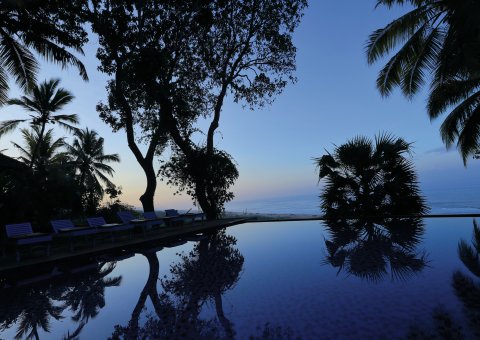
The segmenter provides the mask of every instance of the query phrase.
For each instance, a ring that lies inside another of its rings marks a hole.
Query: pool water
[[[255,223],[237,225],[180,245],[165,245],[115,257],[103,257],[78,263],[41,269],[13,277],[0,277],[0,283],[5,287],[0,290],[0,339],[28,338],[55,339],[147,339],[170,338],[215,339],[280,339],[439,338],[459,338],[474,339],[480,337],[480,279],[479,244],[472,243],[474,228],[472,219],[464,218],[421,219],[393,220],[383,222],[341,221],[327,223],[318,221]],[[461,253],[458,247],[463,239]]]

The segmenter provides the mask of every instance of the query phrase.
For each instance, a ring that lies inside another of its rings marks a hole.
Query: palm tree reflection
[[[361,219],[353,220],[346,220],[342,219],[326,221],[326,229],[331,239],[325,239],[327,254],[324,262],[338,269],[338,274],[343,270],[348,274],[374,282],[378,282],[389,276],[393,279],[405,279],[411,275],[421,272],[427,264],[426,255],[416,249],[421,240],[424,230],[424,225],[421,218],[409,217],[407,218],[390,218],[377,221]]]
[[[67,334],[65,338],[72,339],[76,338],[90,318],[94,318],[105,305],[104,293],[106,288],[120,285],[121,277],[106,278],[115,269],[115,263],[95,263],[86,271],[62,279],[52,280],[27,286],[1,289],[0,294],[0,332],[17,325],[16,339],[39,339],[38,330],[50,333],[50,324],[52,320],[60,320],[64,318],[64,311],[71,310],[74,314],[71,319],[79,324],[77,328],[72,334]]]
[[[408,334],[408,339],[453,339],[480,338],[480,282],[475,282],[474,278],[480,279],[480,229],[475,220],[474,223],[472,245],[470,245],[462,239],[458,245],[458,255],[461,261],[472,275],[467,275],[457,269],[453,274],[452,279],[452,284],[455,294],[463,304],[466,320],[470,327],[463,328],[459,321],[450,313],[439,307],[434,310],[433,314],[434,326],[433,330],[423,327],[416,326],[411,328]]]
[[[116,267],[116,263],[98,263],[92,268],[78,277],[74,276],[69,279],[60,298],[64,307],[69,309],[75,314],[70,318],[78,324],[77,330],[73,332],[73,337],[81,331],[86,323],[92,318],[97,316],[101,309],[105,307],[105,289],[107,288],[120,286],[122,280],[122,276],[108,277]],[[72,336],[68,336],[65,338],[72,338]]]
[[[465,274],[458,270],[454,272],[452,282],[455,292],[457,296],[463,304],[466,315],[471,326],[472,331],[477,338],[480,338],[480,254],[480,229],[475,220],[474,225],[472,245],[468,245],[465,241],[461,240],[458,246],[458,251],[459,257],[462,262],[469,271],[471,276]],[[473,279],[477,279],[477,282]]]

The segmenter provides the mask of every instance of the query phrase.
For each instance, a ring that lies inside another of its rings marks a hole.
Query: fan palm
[[[37,146],[33,151],[30,166],[32,167],[37,156],[38,146],[42,144],[47,124],[58,124],[68,130],[74,132],[78,129],[70,124],[78,124],[78,118],[76,114],[58,114],[54,115],[54,113],[60,110],[74,99],[74,96],[68,91],[63,88],[58,88],[60,79],[51,79],[33,87],[26,95],[20,98],[8,100],[8,104],[12,105],[16,105],[21,107],[30,113],[30,118],[4,121],[0,123],[0,136],[13,130],[20,124],[28,121],[33,126],[39,126],[39,136]]]
[[[29,1],[1,1],[0,6],[0,105],[5,104],[7,100],[7,94],[9,87],[9,76],[12,76],[16,83],[22,90],[27,91],[36,81],[36,76],[38,69],[38,63],[33,53],[34,51],[48,60],[60,64],[64,67],[68,65],[76,66],[84,80],[88,79],[86,71],[79,59],[65,48],[70,48],[74,51],[83,55],[82,46],[87,39],[86,33],[81,26],[78,16],[81,11],[75,10],[79,5],[74,2],[67,2],[59,8],[57,3],[45,1],[41,2]]]
[[[389,8],[395,5],[403,5],[407,3],[413,6],[412,10],[371,34],[366,48],[367,60],[371,64],[392,53],[393,55],[380,72],[377,81],[377,86],[383,96],[388,96],[396,86],[400,87],[405,96],[410,98],[420,90],[427,80],[431,80],[431,90],[427,114],[434,120],[450,108],[454,107],[443,123],[441,129],[441,136],[446,145],[450,146],[456,141],[465,163],[468,156],[476,151],[480,137],[479,96],[480,46],[480,23],[478,19],[480,12],[480,5],[479,1],[462,0],[378,0],[376,6],[385,6]]]
[[[71,159],[71,164],[75,166],[78,176],[80,185],[84,191],[82,194],[86,202],[89,196],[91,198],[96,195],[103,195],[104,191],[102,183],[109,187],[115,186],[108,177],[113,175],[114,171],[112,167],[106,163],[121,161],[118,154],[104,154],[104,139],[98,135],[95,131],[87,129],[83,130],[79,130],[75,132],[75,139],[72,145],[66,145],[67,151]]]
[[[333,154],[328,153],[320,158],[315,159],[319,169],[319,179],[325,179],[326,185],[321,196],[322,202],[321,207],[327,217],[350,216],[356,217],[360,216],[420,214],[425,212],[427,208],[419,192],[416,175],[411,161],[404,156],[410,152],[411,145],[400,138],[396,138],[387,134],[376,136],[374,141],[365,137],[359,136],[336,148]]]
[[[43,137],[40,146],[40,129],[38,126],[34,126],[32,130],[24,129],[21,130],[23,138],[25,142],[25,148],[12,141],[13,146],[18,149],[20,153],[19,160],[26,164],[31,164],[33,160],[33,155],[37,149],[37,154],[34,165],[37,169],[45,167],[50,164],[57,164],[66,159],[66,154],[58,151],[65,145],[64,138],[53,139],[53,130],[51,129],[46,132]]]

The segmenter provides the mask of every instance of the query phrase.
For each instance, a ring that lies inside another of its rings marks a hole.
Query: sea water
[[[236,212],[260,214],[284,214],[307,215],[317,215],[321,214],[320,205],[321,203],[320,192],[300,195],[295,195],[283,197],[274,197],[251,200],[235,200],[229,203],[226,208],[227,211]],[[480,188],[477,186],[468,186],[457,188],[423,188],[422,193],[430,209],[429,214],[480,214]]]

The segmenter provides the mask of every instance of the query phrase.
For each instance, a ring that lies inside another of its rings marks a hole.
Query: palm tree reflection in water
[[[338,274],[343,270],[348,274],[377,283],[389,276],[393,279],[405,279],[411,275],[421,272],[427,264],[426,254],[417,251],[417,247],[421,240],[424,230],[424,224],[420,218],[408,217],[410,218],[390,218],[377,221],[360,219],[354,220],[346,220],[342,219],[326,221],[326,228],[330,238],[325,240],[327,254],[324,262],[338,269]]]
[[[467,275],[458,270],[454,272],[452,282],[456,294],[464,306],[464,311],[468,319],[472,331],[478,339],[480,336],[480,229],[475,220],[474,225],[472,244],[471,246],[462,240],[459,242],[458,249],[459,258],[468,270],[471,275]],[[475,282],[474,278],[478,280]]]
[[[434,330],[429,330],[424,327],[416,325],[411,327],[408,335],[408,339],[459,339],[480,338],[480,281],[475,282],[475,278],[480,280],[480,229],[474,219],[472,246],[463,240],[458,243],[458,256],[471,275],[465,274],[461,271],[457,270],[453,273],[452,280],[452,285],[455,293],[463,305],[463,310],[466,317],[466,321],[469,327],[464,328],[457,318],[441,307],[437,307],[432,314],[434,321]]]
[[[51,281],[23,287],[7,288],[0,291],[0,332],[8,329],[14,325],[18,325],[15,339],[39,339],[38,329],[41,329],[48,334],[51,330],[50,323],[52,319],[59,320],[64,319],[64,312],[69,309],[74,313],[72,320],[79,324],[76,329],[71,335],[68,331],[64,339],[76,339],[90,318],[94,318],[105,305],[105,300],[104,296],[106,288],[120,285],[122,277],[108,277],[115,268],[115,262],[94,263],[85,271],[57,281]]]

